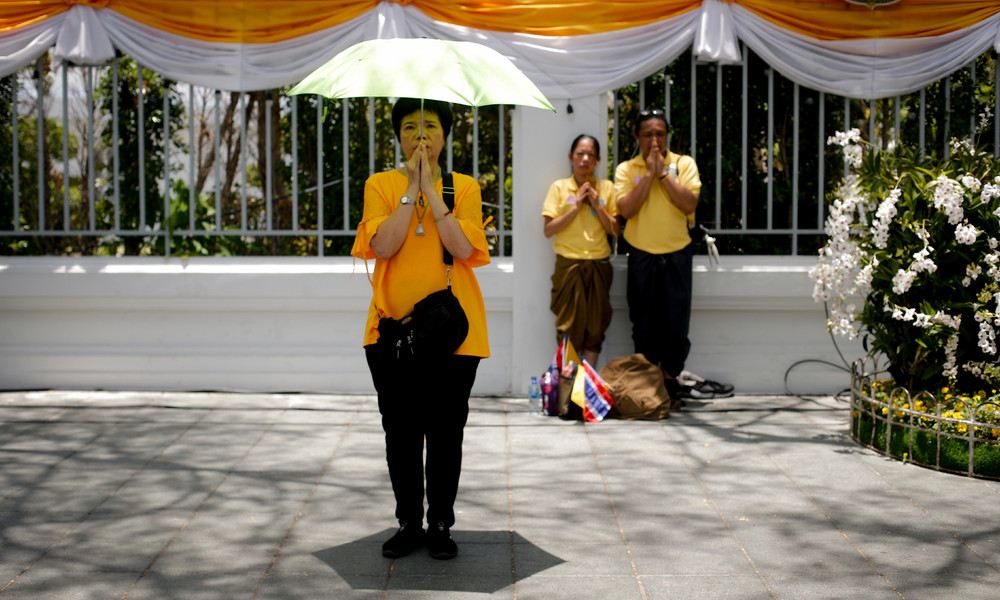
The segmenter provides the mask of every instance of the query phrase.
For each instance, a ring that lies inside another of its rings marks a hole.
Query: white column
[[[513,150],[513,249],[514,283],[512,324],[511,393],[526,394],[530,375],[540,375],[550,362],[555,350],[554,316],[549,309],[551,278],[555,258],[551,240],[544,237],[541,206],[550,184],[557,179],[568,177],[572,172],[568,157],[571,143],[578,134],[586,133],[601,141],[602,162],[597,169],[605,169],[610,156],[606,145],[608,127],[606,95],[575,99],[550,99],[557,113],[522,106],[515,109],[512,122]]]

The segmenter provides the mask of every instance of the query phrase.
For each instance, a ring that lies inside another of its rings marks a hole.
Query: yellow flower
[[[957,427],[958,432],[963,434],[967,432],[969,430],[968,429],[967,425],[963,424],[958,424]]]
[[[950,389],[946,386],[943,386],[941,390],[942,393],[947,393],[949,390]]]
[[[884,415],[888,414],[888,408],[886,407],[882,407],[881,412]]]

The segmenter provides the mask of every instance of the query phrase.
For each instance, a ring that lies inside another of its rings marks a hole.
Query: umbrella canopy
[[[475,43],[423,38],[396,38],[369,40],[352,46],[337,55],[293,87],[289,94],[319,94],[332,99],[356,97],[406,97],[437,100],[472,106],[503,104],[521,105],[554,110],[551,104],[531,81],[507,58],[487,46]]]

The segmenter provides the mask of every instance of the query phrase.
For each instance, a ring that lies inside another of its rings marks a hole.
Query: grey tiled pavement
[[[529,415],[522,398],[474,398],[465,444],[465,464],[453,534],[461,546],[458,559],[440,562],[421,552],[392,562],[378,551],[395,526],[376,402],[368,396],[69,392],[0,392],[0,599],[475,599],[803,599],[826,598],[991,599],[1000,597],[1000,484],[941,473],[893,461],[855,446],[846,436],[848,411],[841,399],[747,396],[691,404],[665,421],[580,424]]]

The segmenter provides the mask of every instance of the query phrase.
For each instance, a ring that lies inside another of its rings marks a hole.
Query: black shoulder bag
[[[400,361],[412,360],[416,358],[437,358],[453,354],[468,336],[469,322],[458,300],[451,291],[451,268],[454,259],[445,247],[443,251],[443,261],[447,266],[447,287],[430,294],[415,304],[411,313],[398,320],[390,317],[381,317],[378,326],[379,336],[378,345],[391,356]],[[454,208],[453,173],[443,173],[443,189],[442,198],[450,211]]]

